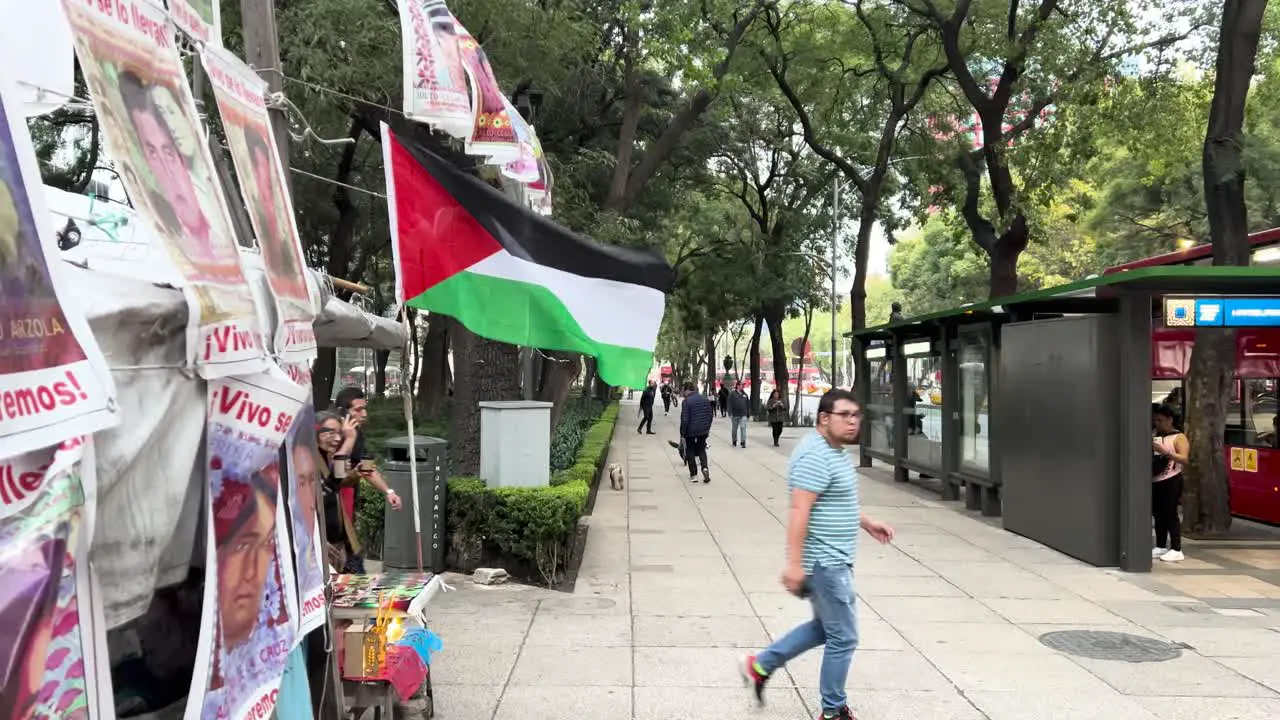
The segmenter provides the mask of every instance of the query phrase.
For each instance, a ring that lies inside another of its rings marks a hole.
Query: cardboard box
[[[367,630],[362,623],[352,623],[343,633],[343,649],[342,672],[344,678],[364,678],[377,677],[380,673],[381,669],[376,660],[377,653],[366,652],[366,644],[370,644],[375,648],[380,639],[371,627]]]

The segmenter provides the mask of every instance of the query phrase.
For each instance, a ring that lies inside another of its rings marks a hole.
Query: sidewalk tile
[[[849,703],[859,720],[988,720],[965,698],[952,689],[945,691],[894,691],[870,690],[850,692]],[[1033,716],[1023,716],[1018,720],[1030,720]],[[1034,720],[1043,720],[1037,716]]]
[[[713,687],[736,688],[743,685],[736,663],[745,655],[740,650],[720,647],[636,647],[634,653],[636,687]]]
[[[950,622],[905,621],[891,623],[896,630],[927,656],[935,649],[953,649],[974,653],[1001,653],[1052,654],[1053,651],[1044,646],[1032,635],[1011,624]]]
[[[930,649],[926,656],[950,681],[963,691],[1012,692],[1025,691],[1048,692],[1073,692],[1083,694],[1098,690],[1110,690],[1109,686],[1064,656],[1040,654],[978,653],[958,649]]]
[[[1004,619],[980,602],[970,598],[900,597],[879,597],[867,599],[868,603],[879,615],[892,623],[903,621],[925,622],[992,623],[1004,623]]]
[[[431,667],[433,686],[437,683],[444,686],[456,684],[500,686],[507,682],[520,652],[519,647],[515,645],[498,649],[480,645],[467,644],[460,639],[445,639],[446,647],[437,654],[433,654]],[[447,634],[441,638],[451,638]]]
[[[542,686],[612,686],[629,687],[632,683],[631,647],[572,647],[526,646],[522,651],[511,678],[511,685]]]
[[[1280,697],[1274,690],[1251,680],[1223,665],[1189,651],[1177,659],[1153,664],[1141,663],[1129,663],[1081,658],[1071,659],[1124,694],[1157,696],[1175,692],[1179,696],[1232,697]]]
[[[638,616],[634,618],[635,647],[718,647],[748,649],[752,650],[762,648],[768,644],[769,638],[759,618],[745,616]]]
[[[433,697],[437,716],[451,720],[492,720],[496,708],[503,691],[503,684],[486,685],[461,684],[457,682],[446,682],[432,675]],[[433,664],[432,673],[436,672]]]
[[[1274,656],[1269,658],[1217,658],[1218,662],[1244,676],[1275,691],[1280,693],[1280,664]]]
[[[512,686],[507,688],[498,709],[497,718],[519,718],[523,720],[564,720],[568,718],[632,718],[631,687],[618,687]],[[452,720],[456,717],[447,707],[441,705],[440,718]]]
[[[763,707],[758,706],[751,692],[740,686],[733,688],[687,687],[636,687],[635,692],[634,720],[710,720],[720,718],[749,718],[753,720],[803,720],[809,715],[793,688],[781,688],[767,694],[767,704]],[[733,672],[733,667],[727,667],[726,672]]]
[[[980,601],[1002,617],[1015,624],[1067,624],[1071,625],[1084,624],[1104,625],[1123,622],[1122,618],[1093,603],[1080,599],[985,599]]]
[[[1248,699],[1175,697],[1143,697],[1136,699],[1142,706],[1158,715],[1161,720],[1273,720],[1280,717],[1280,699],[1270,700],[1252,698]]]
[[[1163,720],[1144,709],[1137,699],[1125,697],[1114,691],[1097,691],[1085,694],[1064,691],[1049,693],[1032,690],[1024,690],[1015,692],[992,692],[984,691],[966,692],[966,696],[991,720]]]
[[[591,646],[614,647],[631,645],[631,617],[624,615],[580,615],[539,613],[534,620],[527,637],[526,646],[569,646],[580,647]]]
[[[913,649],[897,650],[875,650],[859,648],[855,653],[847,685],[849,694],[855,695],[862,690],[905,690],[944,691],[952,688],[952,684],[922,655]],[[787,667],[798,688],[813,690],[817,689],[823,654],[820,648],[794,659]]]

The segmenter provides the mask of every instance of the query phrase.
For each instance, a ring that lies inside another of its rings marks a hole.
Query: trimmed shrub
[[[618,414],[618,405],[608,406],[584,436],[572,465],[552,474],[549,488],[488,488],[481,479],[469,477],[452,478],[449,482],[447,508],[447,527],[452,563],[466,571],[490,553],[508,556],[535,568],[548,585],[554,584],[570,557],[579,519],[583,513],[606,456]]]

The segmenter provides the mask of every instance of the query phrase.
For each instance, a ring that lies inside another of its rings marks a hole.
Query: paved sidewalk
[[[601,488],[592,518],[583,566],[573,595],[516,586],[486,588],[459,582],[459,591],[438,598],[430,616],[445,645],[434,666],[438,716],[445,720],[608,718],[643,720],[711,720],[719,717],[799,720],[815,716],[819,651],[798,659],[770,685],[767,707],[758,709],[736,675],[736,661],[809,616],[808,604],[786,595],[778,583],[784,538],[786,449],[771,448],[766,427],[753,426],[748,449],[730,447],[727,420],[717,419],[711,443],[712,482],[692,484],[666,440],[675,437],[677,416],[656,415],[654,437],[634,433],[634,403],[625,402],[610,457],[628,468],[626,493]],[[911,486],[895,486],[881,470],[862,473],[863,511],[895,524],[898,539],[884,547],[862,536],[856,570],[861,638],[849,684],[851,703],[860,720],[1270,720],[1280,716],[1280,614],[1216,608],[1144,577],[1092,568],[1012,534]],[[1052,650],[1038,640],[1045,633],[1066,630],[1111,631],[1187,645],[1176,660],[1146,663],[1088,659]],[[802,431],[788,429],[783,445],[790,446]]]

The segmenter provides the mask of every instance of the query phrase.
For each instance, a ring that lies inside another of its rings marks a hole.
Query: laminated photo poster
[[[103,618],[89,564],[89,546],[93,533],[95,498],[94,463],[90,439],[74,438],[54,447],[41,449],[0,461],[0,720],[111,720],[114,711]]]

